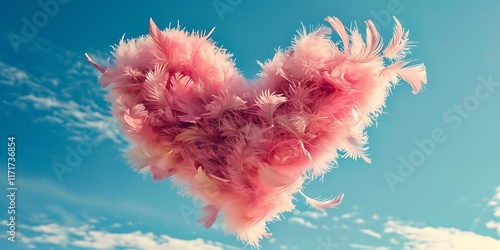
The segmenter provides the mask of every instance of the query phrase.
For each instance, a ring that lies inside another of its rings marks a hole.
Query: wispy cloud
[[[64,123],[65,122],[61,119],[57,117],[53,116],[47,116],[49,115],[33,119],[35,123],[41,123],[45,122],[47,123],[58,124],[63,125]]]
[[[12,67],[0,61],[0,84],[11,86],[17,85],[25,83],[28,78],[27,73],[14,67]]]
[[[405,240],[403,244],[406,249],[439,249],[443,250],[450,249],[460,250],[471,249],[500,249],[500,241],[491,237],[481,235],[471,232],[462,231],[456,228],[434,227],[423,227],[423,228],[406,225],[400,222],[392,221],[388,221],[385,225],[384,233],[397,234],[403,237]]]
[[[496,192],[494,196],[489,199],[484,199],[488,201],[487,202],[486,206],[485,204],[479,215],[474,221],[474,222],[469,231],[474,231],[478,225],[481,221],[482,217],[489,211],[493,208],[493,216],[498,218],[499,216],[500,218],[500,186],[496,188]],[[492,228],[491,226],[494,224],[490,223],[495,221],[489,221],[487,225],[488,228]],[[498,228],[499,236],[500,234],[500,228]]]
[[[358,218],[353,221],[353,222],[357,224],[364,224],[365,222],[365,220],[361,218]]]
[[[44,122],[62,125],[72,133],[82,139],[84,138],[83,130],[92,130],[99,131],[104,137],[112,140],[116,143],[122,143],[121,133],[118,126],[112,117],[96,110],[87,105],[82,105],[71,100],[67,101],[61,100],[54,97],[39,97],[32,94],[23,96],[19,96],[18,99],[31,105],[34,109],[47,111],[50,115],[46,115],[34,118],[34,122]]]
[[[340,218],[343,219],[349,219],[357,215],[359,213],[355,212],[350,212],[352,213],[346,213],[341,215]]]
[[[380,239],[382,238],[382,235],[373,231],[374,230],[367,229],[363,229],[359,231],[367,235],[371,236],[375,238]]]
[[[294,211],[293,214],[298,216],[307,217],[313,219],[318,219],[323,218],[327,216],[327,213],[325,212],[306,211],[301,212],[297,211]]]
[[[105,93],[97,83],[97,74],[91,66],[85,63],[83,55],[79,55],[70,51],[58,49],[48,42],[44,42],[43,50],[38,48],[37,41],[33,41],[33,48],[29,51],[34,58],[51,58],[50,63],[38,62],[36,68],[29,64],[10,65],[0,59],[0,85],[8,90],[0,94],[5,105],[10,109],[5,111],[9,113],[17,109],[23,112],[28,112],[35,123],[45,123],[60,126],[71,134],[67,138],[73,140],[84,140],[85,136],[82,130],[98,131],[102,134],[104,139],[109,139],[118,144],[125,142],[118,125],[112,117],[106,106],[102,101]]]
[[[121,226],[122,225],[118,223],[114,223],[110,226],[113,228],[120,228]]]
[[[394,238],[390,238],[389,243],[394,245],[398,245],[401,243],[399,241]]]
[[[492,207],[493,211],[493,215],[495,218],[495,220],[491,220],[486,223],[486,227],[490,229],[496,229],[497,233],[500,238],[500,186],[496,188],[496,193],[494,197],[488,202],[488,206]]]
[[[350,247],[354,249],[372,250],[389,250],[389,248],[383,247],[376,247],[367,245],[357,244],[350,244]]]
[[[470,230],[466,230],[444,226],[438,227],[425,226],[425,223],[415,222],[409,222],[397,221],[390,216],[386,217],[376,214],[369,216],[361,214],[359,210],[347,213],[340,216],[332,217],[336,224],[344,220],[353,221],[351,227],[334,225],[334,230],[348,230],[352,232],[370,236],[368,237],[360,238],[361,242],[351,242],[348,246],[352,249],[368,249],[372,250],[377,249],[393,249],[396,245],[396,249],[456,249],[460,250],[465,249],[500,249],[500,240],[495,237],[474,232]],[[500,187],[497,187],[493,196],[489,199],[484,199],[485,208],[483,213],[485,218],[489,213],[488,220],[482,221],[478,220],[488,229],[493,229],[500,237]]]
[[[138,230],[131,232],[112,232],[96,229],[94,225],[86,224],[76,227],[63,226],[55,223],[32,226],[21,226],[27,234],[35,234],[35,236],[30,236],[24,235],[21,242],[28,247],[35,247],[40,244],[60,246],[68,246],[86,249],[110,249],[123,248],[157,250],[163,249],[180,250],[188,249],[197,250],[209,250],[238,249],[218,242],[208,241],[200,238],[192,239],[179,239],[164,234],[158,235],[151,232],[143,232]]]
[[[291,217],[289,220],[289,222],[293,223],[297,223],[304,226],[312,229],[316,229],[317,227],[317,226],[310,222],[305,220],[304,218],[298,217]]]
[[[55,95],[55,92],[50,89],[42,84],[40,84],[35,80],[30,77],[28,72],[24,70],[18,68],[7,64],[0,60],[0,84],[9,87],[17,88],[21,87],[25,87],[31,91],[45,95]],[[47,78],[43,77],[40,80],[44,81]]]

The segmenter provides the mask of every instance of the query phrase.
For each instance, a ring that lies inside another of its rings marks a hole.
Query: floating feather
[[[161,31],[151,19],[150,35],[121,42],[115,47],[113,63],[107,68],[99,65],[86,55],[88,61],[102,73],[98,82],[108,88],[113,114],[131,141],[126,156],[137,170],[150,172],[155,180],[173,178],[173,183],[183,188],[183,192],[202,202],[204,216],[198,221],[208,228],[220,217],[225,230],[245,242],[257,247],[260,239],[271,235],[266,228],[266,223],[279,218],[281,214],[294,209],[293,199],[297,192],[301,193],[309,205],[322,211],[337,206],[342,202],[343,194],[327,200],[309,198],[302,191],[302,184],[306,179],[323,175],[338,157],[337,150],[344,150],[344,157],[361,158],[369,162],[366,152],[368,139],[365,130],[381,112],[391,88],[401,79],[409,83],[414,93],[419,92],[427,80],[424,64],[408,66],[408,61],[403,60],[408,51],[408,35],[397,19],[393,37],[384,51],[379,33],[371,21],[366,22],[366,43],[356,28],[347,30],[338,18],[329,17],[325,19],[342,40],[342,49],[329,39],[330,29],[321,26],[316,30],[299,32],[288,51],[278,51],[272,60],[260,64],[262,68],[261,78],[247,82],[236,68],[230,54],[215,45],[207,36],[202,33],[189,33],[179,28],[171,28]]]

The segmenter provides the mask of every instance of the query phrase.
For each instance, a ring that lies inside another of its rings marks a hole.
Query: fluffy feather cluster
[[[340,36],[342,46],[329,39],[330,28],[323,27],[308,33],[304,30],[295,37],[291,47],[286,51],[278,51],[273,59],[263,64],[260,79],[248,81],[240,74],[228,53],[214,44],[207,35],[187,32],[178,28],[171,28],[161,31],[151,20],[150,35],[120,42],[113,53],[114,63],[106,68],[98,65],[87,57],[90,62],[103,73],[99,80],[103,87],[108,87],[113,114],[130,140],[130,145],[126,156],[137,170],[150,172],[156,181],[171,177],[174,183],[182,187],[183,192],[202,201],[205,215],[199,221],[209,228],[220,214],[226,232],[236,234],[238,238],[256,247],[260,238],[271,235],[266,231],[266,222],[279,218],[280,214],[293,209],[293,195],[299,191],[311,206],[322,210],[340,204],[343,195],[330,200],[317,201],[306,196],[300,191],[304,180],[323,175],[334,164],[340,150],[347,157],[368,159],[365,153],[367,140],[365,130],[381,112],[390,88],[402,79],[409,83],[416,94],[427,81],[424,65],[407,66],[408,62],[403,60],[409,49],[408,32],[403,30],[397,19],[393,37],[385,48],[373,23],[367,20],[366,43],[356,28],[347,31],[339,19],[329,17],[325,19]]]

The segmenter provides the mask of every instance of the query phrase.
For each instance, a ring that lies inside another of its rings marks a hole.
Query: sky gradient
[[[421,93],[414,96],[406,82],[395,87],[376,125],[368,129],[371,165],[359,160],[339,159],[339,166],[325,175],[323,180],[310,182],[304,189],[313,198],[345,193],[343,204],[323,214],[308,207],[300,196],[295,197],[296,211],[283,214],[281,221],[268,224],[273,236],[260,242],[263,249],[500,249],[500,167],[496,158],[500,150],[500,34],[498,30],[500,2],[489,0],[480,3],[465,1],[396,0],[370,1],[268,1],[228,0],[208,1],[142,2],[43,0],[38,1],[3,1],[0,5],[0,113],[4,119],[0,126],[2,144],[0,182],[5,194],[0,202],[2,232],[8,231],[7,146],[9,135],[16,138],[16,179],[18,189],[16,199],[16,243],[8,242],[6,232],[0,239],[0,249],[250,249],[230,235],[226,236],[218,224],[207,230],[197,223],[199,204],[185,197],[179,196],[168,180],[159,183],[132,170],[121,155],[127,143],[110,113],[104,90],[97,84],[98,72],[85,61],[84,52],[101,62],[110,57],[111,48],[121,37],[130,38],[148,34],[149,18],[153,18],[161,29],[178,23],[187,30],[208,30],[215,27],[212,39],[233,54],[237,65],[248,80],[255,77],[260,68],[256,62],[271,58],[277,48],[288,48],[298,28],[325,25],[325,16],[337,16],[346,24],[356,22],[362,31],[366,19],[373,19],[387,44],[394,24],[389,17],[395,15],[410,32],[410,40],[417,42],[410,56],[427,66],[428,84]]]

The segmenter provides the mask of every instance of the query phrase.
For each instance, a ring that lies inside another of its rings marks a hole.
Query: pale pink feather
[[[350,40],[345,27],[341,21],[336,17],[328,17],[324,19],[328,22],[329,22],[332,27],[339,35],[342,41],[344,48],[344,53],[347,54],[350,52],[350,48],[349,50],[350,44]]]
[[[309,197],[300,191],[300,192],[305,198],[307,203],[312,207],[317,209],[321,211],[325,211],[325,209],[332,208],[333,208],[339,205],[342,201],[345,194],[341,194],[328,200],[316,200]]]
[[[366,43],[356,28],[348,31],[338,18],[330,17],[325,19],[340,36],[343,46],[343,51],[329,39],[329,28],[320,28],[308,33],[305,29],[294,38],[292,45],[287,51],[278,51],[272,60],[262,63],[261,79],[246,81],[236,68],[230,54],[215,45],[207,36],[201,33],[189,33],[177,27],[161,31],[151,19],[150,35],[121,42],[115,47],[113,64],[108,68],[101,67],[86,55],[88,61],[102,72],[98,82],[109,89],[108,99],[112,104],[113,114],[130,140],[126,156],[137,170],[151,172],[154,181],[171,177],[174,184],[180,186],[183,194],[190,195],[202,202],[204,215],[199,221],[208,229],[221,214],[221,222],[226,232],[235,234],[237,238],[257,247],[260,239],[271,235],[266,228],[266,223],[280,218],[281,213],[294,210],[294,194],[301,192],[307,203],[320,210],[338,206],[343,198],[343,194],[328,200],[312,199],[302,193],[302,183],[309,178],[320,176],[327,172],[338,157],[337,150],[343,151],[345,157],[361,158],[369,162],[366,152],[368,140],[365,130],[381,114],[391,87],[401,78],[411,85],[414,93],[419,92],[427,80],[424,64],[408,66],[408,61],[403,61],[408,49],[407,34],[397,19],[393,37],[383,52],[380,36],[372,21],[366,21]]]
[[[408,44],[408,39],[409,31],[405,32],[401,24],[397,18],[393,17],[396,23],[396,25],[394,28],[394,33],[392,38],[386,48],[383,52],[384,57],[386,57],[390,59],[399,59],[404,58],[405,55],[408,50],[407,46]]]

